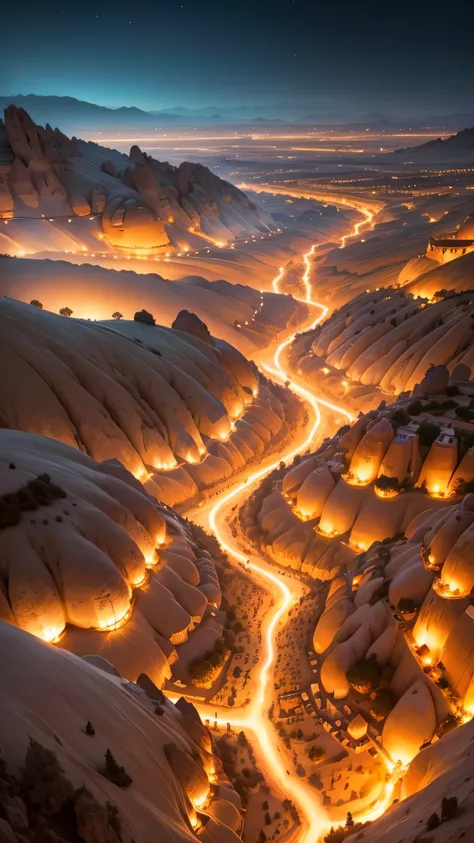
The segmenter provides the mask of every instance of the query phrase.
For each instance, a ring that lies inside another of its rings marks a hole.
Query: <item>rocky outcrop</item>
[[[56,129],[38,127],[23,109],[10,105],[5,112],[5,124],[1,126],[2,132],[3,160],[9,163],[2,168],[2,186],[0,190],[0,213],[9,216],[34,216],[51,219],[99,214],[100,240],[113,248],[158,253],[166,248],[181,247],[184,232],[193,232],[192,243],[207,245],[209,238],[228,242],[239,236],[273,231],[277,227],[270,215],[250,201],[240,190],[219,178],[203,165],[184,162],[177,168],[155,160],[133,145],[129,157],[90,143],[69,139]]]
[[[208,751],[199,748],[183,726],[187,718],[169,700],[163,700],[158,717],[154,704],[138,686],[113,676],[66,652],[53,648],[9,624],[0,623],[0,647],[2,654],[2,682],[0,692],[0,718],[2,726],[2,766],[0,780],[0,838],[8,843],[21,839],[37,843],[73,843],[79,838],[86,843],[115,843],[133,836],[140,840],[171,840],[182,843],[194,838],[194,830],[212,823],[212,840],[221,843],[237,839],[241,827],[240,800],[213,753],[210,736],[193,708],[193,716],[209,737]],[[107,765],[123,770],[124,777],[119,786],[114,782]]]

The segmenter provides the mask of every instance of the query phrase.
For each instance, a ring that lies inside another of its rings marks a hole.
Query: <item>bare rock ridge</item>
[[[225,775],[214,749],[210,733],[200,722],[194,707],[188,705],[182,710],[167,700],[151,698],[138,686],[102,670],[70,653],[49,646],[9,624],[0,623],[0,647],[2,654],[2,685],[0,693],[0,716],[2,724],[2,767],[0,777],[0,827],[3,840],[26,839],[34,843],[47,839],[73,843],[79,838],[86,843],[129,843],[134,839],[147,843],[163,839],[184,843],[197,839],[207,843],[238,843],[242,826],[240,798]]]
[[[222,180],[202,165],[184,162],[178,167],[157,161],[136,146],[132,147],[129,156],[75,139],[71,140],[58,130],[36,125],[24,110],[11,105],[5,111],[5,123],[0,124],[1,169],[0,174],[1,213],[4,218],[18,217],[49,218],[96,216],[102,239],[117,248],[155,250],[173,248],[186,235],[192,242],[206,244],[210,238],[227,241],[239,236],[272,231],[277,227],[271,217],[231,184]]]

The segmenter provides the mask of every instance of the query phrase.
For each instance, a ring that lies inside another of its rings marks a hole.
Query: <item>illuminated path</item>
[[[321,425],[320,405],[345,416],[350,422],[354,418],[346,409],[316,397],[294,380],[281,361],[282,354],[295,338],[293,334],[277,347],[272,366],[263,365],[266,371],[289,384],[289,388],[308,403],[313,416],[311,427],[304,440],[295,445],[283,458],[255,472],[214,503],[201,509],[198,520],[211,530],[228,556],[238,563],[242,563],[266,581],[274,600],[273,608],[267,615],[266,624],[262,631],[262,652],[256,671],[257,692],[249,705],[236,709],[208,704],[196,704],[202,716],[223,725],[228,722],[237,727],[250,729],[254,733],[259,760],[269,776],[294,803],[302,816],[303,830],[298,839],[301,843],[316,843],[330,825],[327,815],[319,800],[314,788],[287,771],[285,756],[278,747],[279,740],[267,714],[273,698],[272,670],[276,660],[276,638],[280,625],[298,598],[279,573],[258,557],[250,558],[240,550],[227,525],[227,515],[240,499],[244,502],[248,497],[252,486],[278,467],[282,460],[286,465],[311,446]],[[315,328],[328,315],[328,308],[313,299],[310,279],[312,258],[317,248],[314,244],[303,257],[305,269],[301,280],[305,289],[304,302],[318,310],[318,316],[306,329]],[[375,212],[370,206],[357,208],[364,216],[349,234],[341,238],[341,246],[345,245],[348,239],[358,235],[362,225],[372,223]],[[372,811],[364,815],[364,820],[374,819],[382,814],[390,802],[393,786],[387,785],[383,796]],[[285,274],[282,267],[273,282],[274,292],[280,292],[279,285]],[[295,592],[300,587],[295,582]]]

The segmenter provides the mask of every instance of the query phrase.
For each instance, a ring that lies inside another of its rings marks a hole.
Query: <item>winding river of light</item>
[[[219,723],[231,722],[232,725],[252,729],[270,777],[295,804],[304,817],[304,829],[298,843],[316,843],[330,825],[326,812],[320,803],[313,787],[287,772],[285,757],[278,747],[278,740],[267,713],[272,701],[272,669],[276,660],[276,637],[279,625],[297,599],[280,573],[275,573],[257,557],[249,559],[238,547],[226,528],[225,514],[238,499],[248,497],[250,487],[280,466],[281,461],[288,464],[311,446],[321,425],[320,405],[345,416],[351,422],[354,418],[346,409],[314,396],[311,392],[300,385],[284,367],[281,356],[295,338],[295,333],[282,342],[275,351],[272,366],[264,365],[265,371],[284,382],[309,405],[313,418],[309,432],[281,459],[253,473],[222,497],[208,510],[207,525],[225,552],[236,562],[245,564],[259,576],[266,580],[275,601],[262,638],[262,657],[256,668],[257,692],[248,706],[235,710],[219,706],[220,716],[216,717]],[[328,315],[328,308],[314,300],[310,278],[312,261],[317,246],[313,245],[303,257],[305,269],[301,280],[305,290],[304,302],[318,310],[318,315],[307,329],[315,328]],[[371,223],[376,213],[369,207],[362,208],[358,205],[357,209],[365,218],[356,224],[350,233],[341,238],[341,247],[345,246],[347,239],[358,236],[362,225]],[[389,803],[393,788],[386,786],[383,799],[370,811],[370,820],[383,813]],[[281,267],[273,282],[273,288],[278,294],[285,270]],[[211,705],[196,705],[205,717],[210,717]]]

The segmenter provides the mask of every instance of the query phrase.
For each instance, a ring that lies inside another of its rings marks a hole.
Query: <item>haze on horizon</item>
[[[71,96],[110,107],[131,106],[158,111],[176,106],[229,108],[263,105],[267,116],[297,117],[309,113],[351,119],[373,110],[396,116],[440,114],[471,110],[474,69],[470,56],[474,9],[466,0],[457,4],[456,13],[438,0],[380,4],[371,0],[355,5],[349,0],[337,0],[331,4],[310,0],[267,0],[218,3],[211,0],[158,3],[146,0],[137,8],[121,3],[83,1],[79,7],[55,0],[44,6],[29,2],[26,7],[11,3],[4,13],[4,69],[1,93]]]

